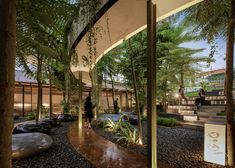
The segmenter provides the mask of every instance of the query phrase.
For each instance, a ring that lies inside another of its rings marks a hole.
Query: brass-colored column
[[[148,129],[147,142],[148,148],[147,146],[148,155],[147,160],[147,164],[148,168],[157,168],[157,140],[156,136],[157,132],[156,113],[156,4],[153,3],[153,0],[147,0],[147,47],[148,51],[147,58],[147,107],[148,123],[147,127]]]
[[[82,71],[79,71],[79,109],[78,124],[79,128],[82,128],[82,93],[83,89],[82,82]]]

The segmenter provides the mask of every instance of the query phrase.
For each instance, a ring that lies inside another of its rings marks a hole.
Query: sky
[[[225,68],[225,64],[226,48],[226,42],[222,39],[218,39],[214,42],[216,42],[216,52],[215,52],[213,57],[215,61],[209,65],[211,66],[207,68],[202,68],[203,71],[215,70],[218,69]],[[211,48],[210,44],[209,44],[205,41],[200,41],[196,42],[192,42],[184,43],[182,46],[186,47],[200,49],[198,48],[203,48],[206,50],[196,55],[201,56],[209,56]]]

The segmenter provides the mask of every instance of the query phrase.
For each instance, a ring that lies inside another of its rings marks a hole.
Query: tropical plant
[[[120,127],[120,131],[117,134],[119,137],[117,141],[117,142],[123,140],[127,142],[129,144],[139,144],[138,140],[139,140],[138,130],[135,128],[131,129],[130,127]]]
[[[69,31],[70,25],[73,19],[76,14],[77,7],[76,3],[72,4],[68,1],[68,2],[58,0],[53,3],[48,0],[44,1],[40,1],[35,2],[31,1],[20,1],[18,9],[17,24],[17,55],[19,59],[18,63],[22,66],[28,75],[33,76],[37,78],[39,87],[38,92],[38,113],[37,122],[41,111],[42,104],[41,91],[41,86],[42,82],[46,82],[45,78],[50,79],[50,81],[57,85],[57,87],[64,91],[64,100],[69,104],[69,92],[71,88],[71,83],[73,77],[70,71],[70,62],[71,58],[74,54],[73,50],[68,47],[68,41],[67,36]],[[35,63],[36,61],[37,69],[34,68]],[[53,75],[47,73],[48,69]]]
[[[105,121],[104,127],[107,128],[108,128],[115,132],[121,129],[121,127],[124,127],[128,124],[130,124],[126,121],[124,120],[128,119],[128,116],[126,115],[121,115],[116,123],[115,121],[114,121],[109,118],[107,119],[109,120]]]

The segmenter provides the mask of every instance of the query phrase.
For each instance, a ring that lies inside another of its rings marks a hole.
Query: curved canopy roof
[[[147,0],[101,0],[102,4],[101,7],[109,3],[111,4],[107,11],[99,18],[95,25],[101,28],[96,37],[97,41],[96,47],[97,55],[93,61],[93,65],[105,54],[113,48],[122,43],[122,41],[127,39],[146,28],[147,16],[146,17],[147,12],[146,10]],[[76,38],[80,36],[79,40],[71,39],[70,43],[75,47],[77,56],[78,64],[73,66],[71,63],[71,68],[72,72],[81,71],[89,71],[89,68],[83,60],[82,57],[83,56],[89,57],[88,51],[88,46],[86,40],[88,35],[82,32],[85,26],[82,26],[74,23],[72,29],[75,30],[76,28],[76,32],[73,32],[71,36],[75,36]],[[157,22],[168,17],[197,3],[201,2],[203,0],[155,0],[157,7]]]

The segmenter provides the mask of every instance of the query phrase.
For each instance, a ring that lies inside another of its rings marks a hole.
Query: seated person
[[[195,103],[196,107],[198,108],[205,103],[205,92],[203,88],[200,89],[198,95],[199,93],[199,98],[196,98]]]

